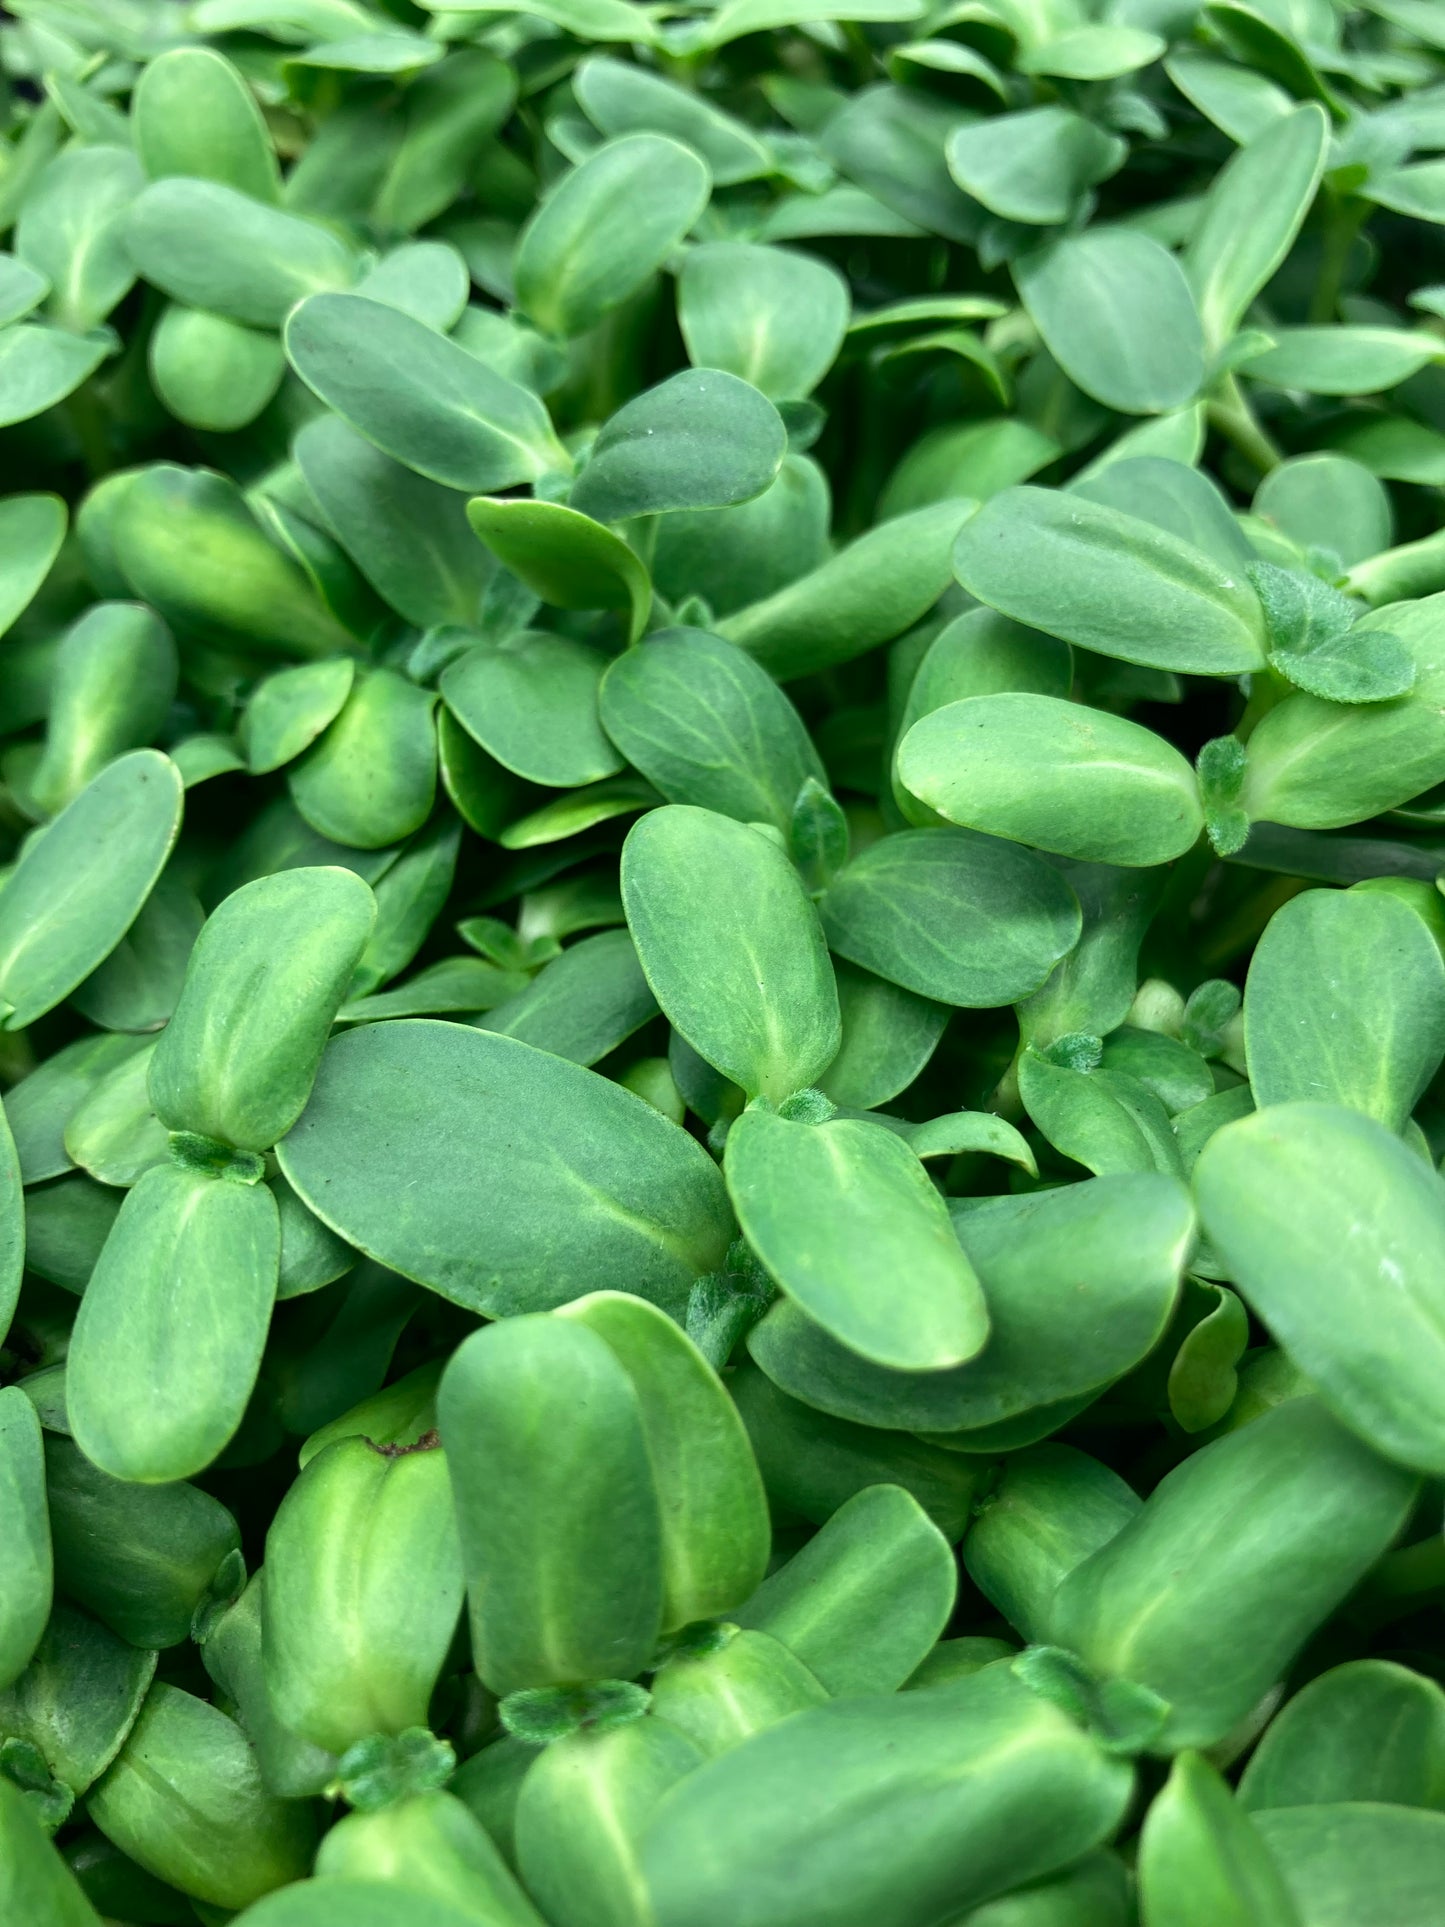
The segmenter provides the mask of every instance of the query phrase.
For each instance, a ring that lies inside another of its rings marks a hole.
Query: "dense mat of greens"
[[[714,8],[601,0],[11,0],[0,28],[0,859],[0,1920],[17,1927],[1317,1927],[1439,1927],[1445,1890],[1445,901],[1445,13],[1427,0],[724,0]]]

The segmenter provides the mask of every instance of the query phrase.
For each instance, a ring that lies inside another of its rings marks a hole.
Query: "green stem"
[[[92,480],[98,480],[110,473],[114,465],[104,413],[91,383],[87,381],[68,398],[64,405]]]
[[[1368,210],[1368,204],[1359,198],[1331,196],[1326,228],[1321,273],[1311,300],[1308,316],[1310,323],[1319,325],[1334,321],[1352,248]]]
[[[1291,685],[1273,669],[1267,667],[1251,672],[1249,698],[1240,719],[1232,733],[1243,743],[1247,743],[1253,731],[1263,719],[1280,701],[1293,692]]]
[[[1348,574],[1348,592],[1361,596],[1374,607],[1399,600],[1413,600],[1445,588],[1445,531],[1439,531],[1420,540],[1391,549],[1357,564]]]
[[[1232,373],[1221,378],[1214,396],[1207,404],[1210,423],[1248,461],[1264,475],[1283,461],[1282,452],[1258,422]]]

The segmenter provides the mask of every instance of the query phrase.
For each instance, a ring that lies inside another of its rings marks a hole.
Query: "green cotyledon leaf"
[[[425,1724],[428,1706],[462,1610],[464,1578],[445,1455],[431,1434],[407,1448],[379,1445],[366,1435],[337,1438],[312,1456],[278,1508],[267,1533],[262,1617],[262,1655],[271,1707],[282,1725],[313,1745],[336,1755],[376,1734],[394,1735]]]
[[[1255,1825],[1301,1917],[1306,1922],[1341,1922],[1360,1917],[1362,1909],[1374,1909],[1399,1927],[1427,1927],[1435,1907],[1445,1856],[1445,1822],[1440,1814],[1370,1802],[1344,1802],[1258,1814]]]
[[[1225,1127],[1207,1143],[1194,1170],[1204,1230],[1227,1264],[1241,1294],[1336,1414],[1390,1459],[1431,1473],[1445,1461],[1445,1435],[1437,1403],[1424,1392],[1445,1338],[1445,1306],[1439,1255],[1445,1235],[1445,1184],[1418,1154],[1371,1117],[1326,1102],[1274,1103]]]
[[[88,1900],[84,1890],[49,1837],[40,1815],[24,1791],[0,1774],[0,1893],[0,1900],[16,1915],[54,1923],[54,1927],[100,1927],[101,1917]]]
[[[286,352],[294,368],[316,394],[377,447],[421,475],[455,489],[479,493],[532,480],[552,466],[568,466],[541,400],[410,315],[361,294],[314,296],[291,311],[285,327]]]
[[[608,142],[560,180],[519,236],[515,260],[516,290],[520,306],[545,332],[565,337],[581,334],[645,284],[702,213],[712,189],[707,165],[694,151],[663,134],[637,132]]]
[[[916,722],[899,747],[897,768],[900,783],[949,821],[1069,857],[1147,868],[1181,855],[1198,839],[1204,820],[1197,782],[1186,760],[1162,738],[1127,719],[1044,695],[1003,693],[973,697],[936,709]]]
[[[219,181],[260,202],[277,202],[280,197],[279,166],[266,124],[255,99],[237,68],[212,47],[174,47],[149,63],[140,76],[132,101],[133,128],[138,155],[152,180],[178,176]]]
[[[1294,897],[1272,916],[1250,962],[1244,1006],[1245,1046],[1254,1098],[1259,1107],[1300,1099],[1343,1105],[1375,1118],[1389,1130],[1401,1132],[1445,1053],[1445,963],[1426,923],[1399,899],[1381,892],[1311,890]]]
[[[734,1616],[742,1625],[768,1632],[799,1658],[834,1697],[894,1690],[909,1677],[939,1637],[952,1611],[957,1590],[957,1571],[947,1542],[913,1497],[897,1485],[875,1484],[852,1496],[793,1557],[772,1572]]]
[[[1242,569],[1224,567],[1194,545],[1114,508],[1033,487],[1018,487],[994,496],[963,526],[954,549],[954,570],[966,589],[1005,615],[1097,653],[1162,669],[1225,676],[1263,668],[1267,640],[1264,612]]]
[[[832,882],[819,905],[826,937],[835,953],[916,994],[966,1008],[986,1008],[1016,1001],[1041,987],[1056,964],[1072,950],[1082,930],[1079,902],[1062,875],[1041,856],[1018,845],[960,828],[945,827],[905,831],[883,839],[860,853]]]
[[[1390,1660],[1365,1658],[1346,1662],[1316,1676],[1290,1697],[1251,1756],[1239,1783],[1239,1799],[1247,1811],[1258,1813],[1285,1806],[1328,1805],[1343,1801],[1371,1801],[1396,1806],[1438,1809],[1445,1776],[1445,1695],[1435,1680]]]
[[[150,1092],[157,1114],[171,1131],[196,1133],[244,1151],[262,1152],[284,1137],[306,1104],[326,1037],[376,920],[371,890],[348,869],[301,868],[258,879],[229,896],[212,915],[196,941],[175,1015],[161,1037],[150,1071]]]
[[[989,1335],[989,1316],[978,1278],[952,1232],[946,1209],[916,1155],[896,1135],[870,1123],[827,1116],[832,1106],[822,1099],[819,1121],[753,1106],[737,1119],[729,1132],[724,1167],[733,1204],[747,1240],[777,1285],[836,1341],[874,1364],[905,1370],[936,1371],[959,1364],[981,1351]],[[886,1295],[876,1288],[880,1277],[895,1281]]]
[[[1084,393],[1111,408],[1127,414],[1161,414],[1188,404],[1202,385],[1205,372],[1203,331],[1189,283],[1174,256],[1153,237],[1128,228],[1095,225],[1020,256],[1012,265],[1021,300],[1058,363]]]
[[[1168,1782],[1148,1808],[1140,1837],[1139,1884],[1145,1918],[1171,1919],[1186,1927],[1300,1927],[1301,1921],[1282,1876],[1254,1824],[1216,1768],[1197,1752],[1184,1752],[1175,1759]]]
[[[45,1472],[41,1434],[37,1413],[23,1390],[12,1385],[0,1393],[0,1510],[6,1529],[6,1541],[11,1550],[0,1586],[0,1681],[7,1687],[23,1673],[40,1641],[50,1614],[54,1585],[51,1522],[47,1512]]]
[[[0,997],[10,1008],[5,1024],[13,1030],[28,1025],[73,992],[116,948],[139,914],[171,850],[181,821],[181,777],[169,758],[148,748],[120,757],[98,773],[49,826],[32,838],[0,898]]]
[[[692,1773],[664,1804],[644,1838],[643,1861],[661,1927],[710,1927],[725,1920],[737,1927],[844,1927],[862,1912],[885,1927],[961,1912],[1016,1883],[1054,1871],[1108,1834],[1127,1800],[1133,1776],[1123,1763],[1105,1758],[1081,1729],[1002,1668],[919,1694],[862,1696],[800,1713]],[[893,1878],[894,1855],[903,1849],[911,1875],[905,1884]]]
[[[278,328],[294,303],[319,290],[347,288],[356,275],[356,256],[333,230],[259,201],[225,182],[174,176],[152,182],[132,205],[125,224],[126,245],[140,275],[173,299],[253,327]]]
[[[663,1633],[709,1618],[727,1617],[755,1592],[766,1568],[770,1535],[763,1487],[742,1422],[715,1373],[680,1329],[656,1307],[626,1293],[592,1293],[561,1309],[558,1316],[581,1323],[604,1338],[633,1384],[652,1461],[661,1520],[664,1594]]]
[[[67,1368],[67,1405],[72,1431],[92,1462],[114,1477],[157,1485],[187,1478],[208,1467],[239,1427],[260,1367],[279,1273],[280,1229],[275,1201],[268,1189],[169,1164],[147,1171],[129,1192],[92,1273],[74,1330]]]
[[[733,1231],[721,1174],[699,1143],[641,1099],[596,1074],[514,1040],[455,1024],[407,1019],[353,1029],[327,1047],[308,1107],[277,1153],[286,1176],[311,1211],[351,1244],[455,1301],[496,1316],[543,1309],[596,1289],[628,1289],[680,1314],[695,1275],[718,1268]]]
[[[726,370],[747,380],[773,400],[808,396],[833,364],[846,330],[850,307],[848,286],[835,269],[821,260],[778,247],[738,241],[712,241],[690,249],[678,277],[678,321],[694,365]]]
[[[672,803],[695,805],[746,822],[769,821],[786,830],[800,788],[809,776],[822,778],[823,767],[795,708],[771,677],[743,649],[701,629],[657,629],[609,664],[597,695],[601,725],[628,761]]]
[[[1194,1235],[1193,1214],[1184,1188],[1172,1178],[1152,1173],[1113,1176],[1014,1198],[980,1201],[955,1219],[955,1231],[981,1282],[990,1317],[989,1341],[978,1356],[949,1370],[903,1371],[885,1368],[838,1341],[801,1302],[779,1301],[749,1336],[749,1353],[785,1392],[824,1411],[865,1424],[943,1434],[987,1427],[1102,1387],[1130,1370],[1156,1344],[1172,1311]]]
[[[788,445],[783,419],[761,391],[739,377],[710,366],[681,372],[631,400],[602,426],[569,499],[573,507],[607,524],[650,514],[734,506],[759,496],[775,480]]]
[[[767,834],[709,810],[672,805],[647,813],[629,834],[622,858],[622,895],[644,972],[667,1017],[699,1054],[750,1093],[778,1102],[812,1083],[834,1057],[840,1036],[837,993],[818,916],[783,850]]]
[[[639,1396],[625,1365],[602,1335],[583,1322],[538,1314],[503,1320],[475,1334],[452,1356],[438,1390],[438,1424],[452,1475],[477,1670],[494,1693],[632,1677],[646,1665],[660,1634],[664,1610],[662,1517]],[[568,1426],[574,1442],[567,1455],[537,1454],[533,1441],[548,1423]]]
[[[89,1810],[109,1839],[160,1878],[213,1905],[235,1909],[304,1874],[314,1849],[315,1823],[305,1804],[280,1800],[266,1792],[243,1729],[217,1707],[174,1686],[157,1681],[116,1760],[89,1796]]]
[[[1197,1450],[1166,1476],[1132,1520],[1064,1578],[1047,1609],[1047,1638],[1077,1654],[1100,1676],[1126,1678],[1154,1690],[1171,1708],[1157,1751],[1213,1745],[1254,1707],[1308,1639],[1391,1543],[1415,1500],[1415,1477],[1385,1461],[1333,1418],[1317,1399],[1300,1396]]]
[[[313,1904],[324,1905],[327,1888],[356,1891],[358,1883],[377,1882],[376,1893],[394,1893],[403,1908],[413,1894],[419,1907],[429,1903],[488,1921],[490,1927],[540,1927],[540,1919],[484,1826],[452,1791],[418,1792],[378,1811],[350,1813],[328,1831],[318,1853]],[[357,1913],[353,1927],[366,1927],[366,1915]],[[448,1916],[438,1915],[438,1927],[445,1927]],[[395,1927],[408,1927],[400,1914]],[[319,1914],[312,1927],[324,1927]],[[305,1887],[289,1891],[305,1894]]]

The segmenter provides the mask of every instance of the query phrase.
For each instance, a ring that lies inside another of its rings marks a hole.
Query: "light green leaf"
[[[1274,328],[1273,346],[1245,363],[1243,372],[1250,378],[1313,394],[1346,396],[1372,393],[1397,386],[1445,353],[1438,336],[1395,328],[1360,326]]]
[[[996,116],[959,129],[948,142],[948,169],[963,190],[1000,218],[1032,225],[1060,225],[1066,223],[1087,191],[1116,172],[1128,154],[1126,144],[1065,107],[1052,105]]]
[[[711,192],[706,164],[690,149],[659,134],[637,133],[607,143],[561,180],[523,229],[517,244],[514,267],[518,304],[545,333],[566,336],[580,335],[649,280],[702,214]]]
[[[964,525],[954,550],[955,573],[970,592],[1012,618],[1101,654],[1158,668],[1225,676],[1263,667],[1267,639],[1263,610],[1241,569],[1225,569],[1205,552],[1137,518],[1072,495],[1027,487],[1008,490],[990,500]]]
[[[516,1039],[575,1063],[590,1066],[601,1060],[657,1014],[658,1006],[643,973],[630,937],[625,931],[605,931],[566,948],[531,981],[491,1007],[478,1026]]]
[[[132,98],[131,116],[137,154],[152,181],[176,175],[220,182],[259,202],[273,205],[280,200],[279,168],[271,138],[257,103],[240,72],[214,48],[194,46],[172,48],[144,66]]]
[[[450,664],[440,680],[441,695],[452,713],[473,738],[504,767],[534,783],[565,788],[579,786],[615,774],[623,762],[603,732],[598,713],[598,689],[608,659],[589,643],[526,629],[505,641],[476,644]]]
[[[954,1219],[957,1236],[983,1287],[992,1330],[980,1355],[950,1370],[891,1370],[857,1356],[787,1302],[776,1305],[749,1337],[749,1352],[784,1392],[835,1416],[883,1428],[964,1435],[1096,1393],[1136,1366],[1159,1340],[1171,1316],[1194,1237],[1194,1216],[1182,1185],[1154,1173],[1113,1176],[1018,1197],[977,1202]]]
[[[388,606],[419,627],[475,623],[492,570],[467,521],[464,502],[452,490],[429,481],[386,454],[337,417],[323,417],[304,426],[294,445],[295,458],[333,533]]]
[[[1326,1104],[1293,1102],[1270,1107],[1227,1126],[1205,1145],[1194,1175],[1204,1227],[1246,1299],[1335,1413],[1389,1458],[1434,1473],[1445,1461],[1445,1422],[1428,1391],[1445,1345],[1445,1187],[1429,1165],[1372,1119]]]
[[[1123,1762],[1107,1759],[1079,1727],[1001,1667],[929,1692],[849,1699],[798,1714],[694,1771],[671,1795],[643,1840],[643,1862],[660,1927],[808,1927],[864,1916],[877,1927],[908,1927],[922,1919],[956,1917],[997,1892],[1052,1872],[1109,1835],[1128,1799],[1132,1776]],[[896,1876],[901,1856],[910,1870],[906,1883]],[[839,1897],[820,1912],[819,1895]]]
[[[333,1439],[309,1455],[301,1475],[286,1491],[266,1533],[261,1622],[263,1681],[276,1721],[310,1745],[339,1756],[377,1736],[395,1736],[425,1724],[428,1705],[461,1615],[464,1585],[447,1456],[437,1449],[435,1432],[411,1442],[411,1451],[388,1451],[366,1432]]]
[[[602,680],[599,703],[602,725],[622,753],[670,802],[696,805],[746,822],[769,821],[786,831],[800,787],[809,776],[823,780],[823,767],[795,709],[770,676],[738,646],[698,629],[658,630],[613,661]]]
[[[652,604],[652,587],[645,565],[621,536],[573,508],[549,501],[483,497],[468,502],[467,511],[473,530],[501,563],[543,600],[559,608],[616,609],[627,614],[629,640],[635,641],[642,633]]]
[[[297,808],[314,830],[340,843],[363,849],[378,849],[397,843],[419,830],[431,814],[437,777],[436,696],[393,670],[380,667],[356,683],[336,717],[288,773],[288,786]]]
[[[741,1625],[769,1633],[795,1654],[835,1698],[894,1691],[911,1675],[937,1640],[953,1611],[958,1577],[950,1546],[914,1499],[900,1487],[883,1484],[867,1487],[845,1503],[801,1549],[769,1575],[735,1616]]]
[[[362,295],[318,295],[301,303],[287,320],[284,339],[289,360],[310,388],[367,439],[416,473],[468,493],[510,487],[567,464],[542,401],[412,316]]]
[[[951,499],[897,517],[868,532],[797,581],[723,619],[718,632],[747,650],[779,681],[786,681],[849,661],[901,633],[927,613],[947,585],[951,545],[972,504]]]
[[[626,1364],[589,1323],[539,1316],[506,1319],[472,1335],[451,1357],[438,1390],[438,1423],[453,1482],[470,1609],[473,1650],[479,1675],[496,1694],[635,1676],[653,1656],[664,1614],[663,1521],[641,1398]],[[566,1456],[537,1453],[534,1441],[551,1424],[566,1426],[575,1444]]]
[[[1153,63],[1166,51],[1166,43],[1159,35],[1134,26],[1102,22],[1078,26],[1025,50],[1019,62],[1020,72],[1081,82],[1095,82],[1116,79]]]
[[[709,1618],[728,1618],[760,1585],[769,1560],[770,1530],[762,1485],[742,1423],[723,1386],[691,1341],[659,1309],[627,1293],[599,1292],[577,1299],[558,1314],[601,1335],[632,1382],[650,1455],[662,1524],[663,1633]]]
[[[1047,1638],[1076,1652],[1096,1674],[1143,1684],[1167,1701],[1171,1711],[1157,1750],[1213,1746],[1249,1713],[1392,1541],[1413,1504],[1416,1482],[1337,1424],[1316,1398],[1295,1397],[1190,1454],[1160,1482],[1136,1516],[1064,1578],[1047,1611]]]
[[[125,239],[125,214],[145,186],[145,173],[129,148],[89,145],[71,147],[52,160],[26,196],[16,229],[15,244],[18,256],[45,276],[52,286],[47,306],[53,320],[79,335],[100,325],[130,290],[136,273]]]
[[[462,15],[521,12],[524,16],[541,19],[582,40],[603,43],[618,42],[650,45],[658,36],[652,15],[629,0],[527,0],[519,9],[512,0],[418,0],[431,12]]]
[[[102,1927],[101,1919],[47,1832],[34,1803],[8,1777],[0,1776],[0,1902],[18,1918],[29,1917],[47,1922],[47,1927]]]
[[[1087,395],[1126,414],[1158,414],[1179,408],[1192,399],[1204,380],[1204,341],[1190,288],[1177,262],[1160,243],[1134,229],[1093,227],[1019,258],[1012,264],[1021,299],[1056,361]]]
[[[263,774],[284,766],[302,753],[339,714],[353,687],[356,666],[353,658],[342,656],[275,672],[258,684],[252,692],[242,719],[241,732],[251,773]]]
[[[728,370],[775,400],[808,396],[834,363],[849,319],[849,287],[837,270],[821,260],[786,249],[743,242],[716,241],[694,247],[685,255],[678,279],[678,319],[690,358],[696,366]]]
[[[1174,1927],[1302,1927],[1302,1923],[1264,1841],[1218,1771],[1201,1753],[1185,1752],[1175,1760],[1167,1783],[1150,1804],[1140,1836],[1139,1887],[1145,1919],[1174,1922]]]
[[[58,553],[66,531],[68,511],[59,497],[47,494],[21,494],[0,498],[0,593],[0,634],[6,632],[29,604],[44,581]]]
[[[1383,1659],[1361,1659],[1338,1665],[1312,1679],[1286,1702],[1249,1758],[1239,1784],[1239,1800],[1252,1813],[1283,1807],[1330,1805],[1342,1801],[1371,1801],[1393,1806],[1439,1808],[1445,1785],[1445,1694],[1434,1679]]]
[[[1373,1915],[1393,1927],[1432,1927],[1445,1866],[1445,1815],[1368,1802],[1313,1806],[1257,1815],[1256,1825],[1306,1927],[1346,1927]]]
[[[81,337],[50,327],[21,322],[0,331],[0,427],[26,421],[59,403],[81,386],[112,350],[113,340],[103,332]]]
[[[834,962],[842,1024],[842,1039],[837,1056],[818,1080],[818,1087],[837,1105],[859,1110],[875,1109],[906,1089],[925,1068],[941,1038],[949,1016],[947,1008],[838,958]],[[932,1155],[913,1142],[918,1156]]]
[[[225,646],[241,639],[269,655],[312,657],[350,652],[356,643],[323,603],[297,562],[271,543],[235,484],[216,472],[162,464],[119,477],[119,491],[109,505],[113,560],[130,592],[153,605],[173,627]]]
[[[126,242],[139,274],[173,299],[258,328],[277,328],[295,303],[319,290],[345,288],[355,279],[356,263],[353,251],[328,228],[261,203],[221,182],[177,176],[152,183],[133,204],[125,224]]]
[[[1393,516],[1388,491],[1368,469],[1344,456],[1321,452],[1289,459],[1268,472],[1253,499],[1254,512],[1266,518],[1300,546],[1329,550],[1350,567],[1388,548],[1394,536]]]
[[[1445,963],[1430,929],[1403,901],[1380,892],[1309,890],[1287,902],[1272,916],[1250,962],[1244,1008],[1245,1045],[1254,1097],[1260,1107],[1298,1100],[1336,1104],[1363,1112],[1394,1132],[1401,1132],[1445,1053]]]
[[[697,92],[677,85],[637,65],[602,56],[590,56],[576,69],[572,84],[579,106],[605,138],[611,139],[641,132],[665,135],[694,151],[704,162],[717,186],[733,185],[771,173],[774,165],[767,144],[744,123],[721,111]]]
[[[759,496],[775,479],[787,447],[787,430],[775,407],[750,384],[720,370],[699,368],[679,373],[628,402],[602,428],[571,494],[572,507],[604,523],[667,511],[729,507]]]
[[[0,1683],[7,1688],[21,1675],[38,1646],[49,1618],[53,1594],[52,1528],[47,1513],[46,1486],[41,1431],[34,1407],[23,1390],[11,1385],[0,1392],[0,1515],[7,1551],[4,1579],[0,1586]]]
[[[1183,256],[1185,271],[1196,298],[1208,352],[1215,353],[1233,336],[1251,305],[1290,250],[1312,204],[1324,166],[1329,123],[1322,107],[1309,102],[1265,124],[1218,173],[1206,198],[1202,217]]]

